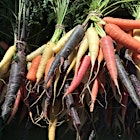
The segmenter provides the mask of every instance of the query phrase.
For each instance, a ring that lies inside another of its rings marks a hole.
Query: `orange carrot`
[[[63,97],[67,96],[69,94],[75,90],[79,85],[84,77],[86,73],[86,72],[88,69],[91,63],[91,59],[89,55],[85,55],[82,60],[81,65],[80,64],[79,69],[77,73],[74,77],[71,83]]]
[[[108,24],[110,23],[106,24],[104,28],[106,33],[113,39],[118,43],[122,44],[123,46],[128,48],[129,49],[134,51],[138,53],[140,53],[140,42],[128,34],[124,32],[121,28],[118,28],[120,27],[114,24]]]
[[[91,94],[91,100],[92,102],[90,106],[90,111],[93,112],[94,106],[98,92],[99,84],[99,83],[97,76],[93,83]]]
[[[40,55],[36,56],[32,61],[32,63],[26,77],[28,80],[35,82],[36,80],[36,75],[38,67],[40,63],[41,59],[42,56]]]
[[[104,21],[107,23],[116,24],[117,25],[124,30],[129,31],[127,30],[138,29],[140,28],[140,20],[127,19],[121,18],[108,17],[104,17],[103,20]]]
[[[45,70],[45,74],[44,81],[46,79],[50,68],[53,62],[55,57],[51,57],[47,62]],[[46,88],[49,88],[52,81],[53,80],[53,76],[52,76],[46,85]]]

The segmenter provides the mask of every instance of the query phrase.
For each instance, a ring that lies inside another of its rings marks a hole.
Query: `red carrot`
[[[89,55],[85,55],[83,58],[83,59],[80,66],[79,65],[79,69],[77,73],[74,77],[72,81],[65,94],[64,93],[64,97],[71,93],[72,92],[78,87],[85,75],[87,70],[88,70],[89,67],[91,63],[91,60]]]
[[[116,24],[117,25],[124,30],[129,31],[127,30],[138,29],[140,28],[140,20],[127,19],[121,18],[108,17],[104,17],[103,20],[104,21],[107,23]]]
[[[121,44],[125,47],[127,47],[127,48],[132,50],[138,53],[140,53],[140,42],[128,34],[124,32],[121,28],[118,28],[120,27],[114,24],[108,24],[110,23],[106,24],[104,28],[106,33],[116,41],[116,42]]]

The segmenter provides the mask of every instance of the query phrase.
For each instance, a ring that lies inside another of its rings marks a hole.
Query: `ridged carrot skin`
[[[116,41],[116,42],[121,44],[125,47],[138,53],[140,53],[140,41],[137,40],[128,34],[123,31],[120,27],[114,24],[109,23],[107,24],[106,24],[104,28],[106,33]]]
[[[102,50],[104,58],[106,62],[106,65],[112,80],[113,80],[115,85],[118,86],[118,82],[117,80],[118,76],[116,63],[115,59],[115,55],[113,41],[111,37],[107,35],[107,36],[102,37],[100,40],[100,46]]]
[[[122,18],[108,17],[104,17],[103,20],[104,21],[107,23],[109,23],[117,25],[124,30],[128,31],[129,30],[136,29],[140,29],[140,20],[126,19]]]

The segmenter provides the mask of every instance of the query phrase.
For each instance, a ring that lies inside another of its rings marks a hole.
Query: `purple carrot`
[[[85,32],[82,26],[80,25],[78,25],[73,32],[72,35],[71,35],[66,43],[59,53],[56,55],[54,60],[51,66],[46,79],[45,81],[45,85],[47,84],[50,78],[54,73],[55,70],[59,67],[63,60],[67,59],[67,58],[73,50],[75,46],[79,45],[78,44],[82,39],[85,33]]]
[[[3,120],[7,120],[7,119],[9,116],[11,112],[13,104],[16,98],[17,94],[17,93],[24,78],[26,63],[26,59],[24,51],[20,50],[19,50],[16,55],[16,56],[13,61],[11,65],[9,80],[8,87],[7,86],[7,91],[6,95],[5,100],[2,106],[2,111],[1,115],[3,119]],[[24,45],[23,43],[22,45]]]

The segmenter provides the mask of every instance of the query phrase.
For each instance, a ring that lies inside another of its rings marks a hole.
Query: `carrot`
[[[26,61],[31,61],[37,56],[42,54],[44,49],[46,48],[47,44],[45,44],[43,45],[35,50],[35,51],[32,52],[26,56]]]
[[[4,78],[8,76],[6,75],[10,73],[8,73],[11,62],[12,61],[9,61],[5,63],[5,65],[0,68],[0,79],[6,79]]]
[[[99,84],[98,78],[95,78],[95,79],[92,86],[91,96],[91,100],[90,111],[93,112],[94,106],[97,96],[98,92]]]
[[[0,63],[0,68],[1,68],[10,61],[12,60],[12,58],[14,55],[16,51],[16,45],[12,45],[14,46],[9,47],[4,56]]]
[[[47,43],[45,48],[43,52],[41,60],[36,74],[36,85],[39,83],[45,72],[46,65],[48,60],[53,56],[54,52],[52,48],[53,48],[55,44],[54,43],[50,41],[50,42]]]
[[[122,44],[123,46],[128,48],[129,49],[134,51],[138,53],[140,53],[140,49],[139,45],[140,47],[140,42],[131,36],[126,33],[118,26],[114,24],[108,24],[110,23],[106,24],[104,28],[106,33],[113,39],[118,43]]]
[[[75,70],[77,73],[78,68],[80,64],[81,59],[87,50],[88,48],[88,42],[87,35],[85,32],[85,35],[82,40],[79,46],[76,58],[76,63]]]
[[[68,40],[70,36],[74,30],[76,28],[74,28],[72,29],[63,36],[61,37],[59,41],[58,41],[56,45],[53,49],[54,52],[57,53],[60,51]]]
[[[91,26],[87,29],[87,37],[89,45],[89,50],[91,58],[91,63],[92,65],[89,79],[89,81],[92,74],[93,70],[96,60],[97,56],[98,56],[99,46],[99,37],[95,27]]]
[[[5,100],[2,106],[2,115],[1,113],[3,120],[6,120],[8,118],[11,111],[12,105],[13,107],[13,103],[15,100],[15,96],[16,96],[22,82],[23,82],[25,74],[25,70],[26,62],[25,54],[23,50],[19,50],[16,55],[16,57],[13,61],[11,67],[8,86],[7,88],[7,92],[6,95]]]
[[[85,75],[87,70],[89,67],[91,63],[91,59],[89,55],[85,55],[83,58],[83,59],[80,66],[79,67],[78,73],[75,75],[69,87],[63,97],[65,97],[69,94],[71,93],[78,87]]]
[[[36,56],[32,61],[32,62],[31,66],[26,76],[27,79],[34,82],[36,81],[36,75],[38,67],[40,63],[41,59],[42,56],[40,55]]]
[[[107,35],[100,39],[100,46],[102,49],[104,58],[106,62],[106,65],[112,80],[113,80],[116,87],[118,87],[118,83],[117,79],[118,77],[116,63],[115,59],[115,55],[113,41],[111,37]]]
[[[78,115],[78,113],[74,105],[74,100],[72,94],[70,94],[66,96],[66,104],[69,114],[72,118],[73,122],[74,125],[79,126],[81,123],[80,119]],[[67,80],[64,86],[64,94],[67,89],[69,85],[69,84]]]
[[[122,64],[120,57],[116,54],[115,58],[116,56],[117,71],[118,69],[118,75],[122,84],[123,84],[131,98],[134,103],[135,105],[136,103],[136,105],[140,110],[140,101],[136,92],[133,86],[131,80],[130,82],[130,78],[129,78],[127,73],[123,65]]]
[[[53,63],[54,59],[54,57],[51,57],[47,62],[45,70],[45,74],[44,81],[46,78],[48,73],[52,63]],[[51,78],[48,83],[47,82],[46,88],[49,88],[51,83],[53,79],[53,77],[51,77]]]
[[[104,17],[103,20],[104,21],[107,23],[109,23],[117,25],[124,30],[129,31],[127,30],[138,29],[140,28],[140,20],[127,19],[121,18],[108,17]]]
[[[132,83],[132,85],[133,85],[136,92],[139,97],[140,97],[140,82],[136,76],[136,72],[135,65],[129,60],[127,60],[127,70],[129,74],[129,77]]]
[[[58,119],[58,116],[54,114],[57,114],[58,114],[61,106],[60,107],[60,102],[58,101],[54,102],[56,103],[54,107],[53,105],[54,108],[51,108],[50,111],[50,116],[49,114],[50,118],[48,129],[48,139],[51,140],[55,140],[55,133]],[[54,109],[54,113],[53,112]]]
[[[83,37],[85,32],[82,26],[80,25],[78,26],[77,26],[73,32],[64,46],[61,50],[56,56],[51,66],[46,79],[45,82],[45,84],[48,83],[48,82],[50,78],[53,74],[55,69],[59,67],[60,63],[62,64],[63,63],[63,59],[64,61],[69,55],[77,44],[80,42]]]
[[[17,95],[16,99],[14,103],[14,105],[12,109],[12,111],[9,118],[8,119],[7,124],[6,122],[7,125],[10,124],[10,123],[14,117],[17,111],[21,100],[22,94],[21,89],[19,89]]]
[[[59,87],[58,95],[59,95],[64,85],[67,78],[67,77],[72,70],[76,62],[76,58],[74,58],[72,62],[71,61],[70,65],[66,63],[68,63],[70,63],[68,61],[66,62],[66,59],[64,62],[64,66],[67,65],[65,66],[69,65],[69,66],[64,77],[60,88]],[[66,69],[65,67],[64,69]],[[63,73],[64,73],[64,72],[63,71]]]

